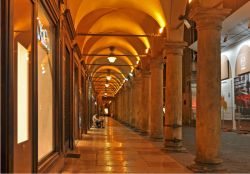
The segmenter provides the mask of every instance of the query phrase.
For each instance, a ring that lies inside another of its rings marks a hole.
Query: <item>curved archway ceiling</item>
[[[106,1],[102,0],[68,0],[67,4],[71,11],[76,31],[79,35],[77,36],[76,40],[81,48],[82,54],[85,55],[82,59],[88,67],[88,72],[91,73],[94,89],[99,95],[103,95],[106,93],[111,96],[116,94],[123,84],[128,76],[128,74],[134,70],[134,68],[143,57],[139,55],[145,55],[145,49],[150,47],[150,43],[148,37],[131,37],[131,35],[144,35],[157,33],[160,27],[165,27],[166,25],[164,13],[161,2],[161,0],[148,0],[142,4],[141,0],[110,0]],[[115,48],[112,53],[114,55],[119,55],[113,64],[106,59],[111,52],[109,48],[112,46]],[[107,83],[106,77],[108,72],[110,70],[112,78],[109,82],[109,87],[105,89],[105,83]],[[115,36],[111,34],[121,35],[119,36]],[[87,35],[89,34],[98,34],[96,35]],[[105,34],[109,34],[109,36],[105,36]]]

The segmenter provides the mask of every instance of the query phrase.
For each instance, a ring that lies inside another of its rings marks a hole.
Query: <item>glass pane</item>
[[[29,105],[28,107],[29,101],[28,97],[29,95],[29,69],[29,53],[27,49],[21,44],[18,41],[17,51],[18,49],[18,59],[17,57],[18,63],[18,111],[18,138],[17,142],[18,144],[28,140],[29,136],[28,138],[29,118]]]
[[[37,20],[38,20],[37,32],[38,44],[38,77],[38,159],[39,161],[54,150],[54,144],[53,121],[53,54],[54,50],[53,45],[55,31],[54,26],[47,15],[42,6],[40,4],[38,11],[38,16]]]
[[[31,64],[33,59],[32,55],[33,45],[33,2],[30,0],[13,0],[13,14],[12,12],[13,20],[13,42],[14,74],[15,72],[14,81],[14,85],[16,93],[15,97],[16,97],[14,105],[15,105],[14,129],[14,142],[13,153],[14,157],[13,162],[13,171],[16,173],[30,173],[32,169],[32,135],[31,131],[32,125],[31,121],[30,108],[33,106],[30,100],[31,90],[30,86],[31,84]]]
[[[22,2],[15,0],[14,3],[15,4],[14,8],[13,23],[14,33],[14,56],[17,61],[17,144],[24,142],[29,140],[29,63],[31,54],[32,42],[32,4],[30,0],[26,0]],[[15,7],[20,7],[16,9]]]

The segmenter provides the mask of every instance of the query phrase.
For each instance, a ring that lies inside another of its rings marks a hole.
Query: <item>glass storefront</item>
[[[54,107],[53,100],[53,79],[54,75],[53,70],[54,66],[53,65],[54,55],[55,47],[54,49],[55,31],[55,27],[46,12],[40,4],[38,8],[37,26],[38,54],[37,67],[38,75],[37,80],[38,78],[38,161],[40,161],[49,154],[54,151],[55,146],[54,137],[54,128],[53,105]]]
[[[14,101],[15,101],[14,114],[14,125],[15,129],[14,134],[14,172],[31,172],[32,166],[32,147],[31,118],[30,109],[31,83],[30,78],[31,68],[31,64],[33,56],[33,27],[32,23],[33,17],[33,2],[30,0],[23,0],[22,2],[19,0],[14,0],[13,3],[14,3],[13,24],[13,46],[14,68],[14,90],[16,94]]]

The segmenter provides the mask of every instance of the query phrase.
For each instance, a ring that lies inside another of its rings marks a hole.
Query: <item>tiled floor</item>
[[[191,173],[191,172],[172,158],[165,153],[158,147],[154,145],[148,140],[115,121],[110,118],[106,118],[106,125],[104,129],[91,129],[87,135],[85,135],[84,140],[80,141],[77,146],[77,152],[81,154],[80,159],[74,158],[66,158],[65,167],[63,173]]]

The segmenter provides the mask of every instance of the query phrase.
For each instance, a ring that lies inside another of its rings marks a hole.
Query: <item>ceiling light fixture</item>
[[[108,59],[110,63],[114,63],[115,62],[117,58],[113,56],[110,56],[106,59]]]
[[[162,34],[164,31],[164,27],[161,27],[159,30],[159,34]]]
[[[106,78],[109,82],[112,78],[110,74],[110,70],[107,70],[107,74]]]
[[[114,46],[110,46],[110,48],[109,48],[111,52],[109,57],[107,58],[110,63],[114,63],[115,62],[117,58],[114,56],[113,52],[115,48]]]
[[[106,82],[105,86],[107,89],[110,85],[107,79]]]
[[[106,77],[106,78],[109,82],[112,78],[110,75]]]
[[[133,77],[133,74],[131,73],[128,74],[132,77]]]
[[[148,54],[150,50],[150,48],[146,48],[145,53]]]

